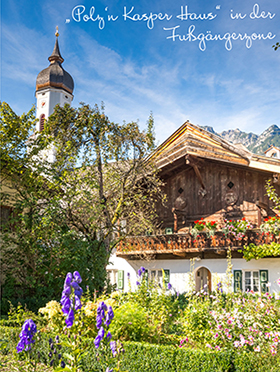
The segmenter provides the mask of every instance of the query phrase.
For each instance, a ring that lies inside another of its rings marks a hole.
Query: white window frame
[[[259,292],[261,291],[260,284],[260,279],[259,270],[242,270],[243,274],[243,284],[244,292],[253,290],[255,292]],[[246,273],[250,273],[250,288],[247,288],[246,285]],[[254,283],[254,279],[255,281],[257,278],[257,283]],[[254,274],[258,274],[256,275],[254,277]]]
[[[118,270],[116,269],[107,269],[107,276],[111,285],[117,285],[118,279]]]
[[[156,281],[161,287],[162,285],[162,280],[163,276],[162,269],[154,269],[149,271],[149,279],[153,280],[151,281]]]
[[[156,281],[161,288],[163,285],[163,271],[165,272],[165,276],[166,286],[168,281],[169,283],[170,279],[170,269],[150,269],[148,272],[148,276],[150,280],[155,281]]]

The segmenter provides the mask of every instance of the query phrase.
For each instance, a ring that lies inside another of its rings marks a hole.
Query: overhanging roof
[[[237,165],[242,165],[251,168],[274,173],[280,173],[280,159],[270,158],[265,156],[257,155],[252,153],[243,146],[235,145],[208,131],[192,124],[188,122],[186,122],[169,137],[150,155],[149,159],[155,160],[157,166],[161,169],[188,155],[219,161]]]

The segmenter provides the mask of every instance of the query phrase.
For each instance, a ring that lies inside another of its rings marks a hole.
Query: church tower
[[[58,26],[55,34],[56,38],[55,45],[52,53],[48,59],[50,62],[50,66],[43,70],[38,74],[36,82],[36,117],[39,120],[36,127],[36,132],[41,132],[44,128],[44,122],[53,112],[56,105],[64,106],[67,102],[70,106],[73,99],[74,82],[73,79],[69,73],[63,69],[62,64],[64,60],[61,56],[58,41]]]

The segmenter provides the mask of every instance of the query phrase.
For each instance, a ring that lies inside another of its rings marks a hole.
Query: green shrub
[[[280,372],[280,355],[275,355],[259,353],[247,352],[235,352],[233,359],[233,363],[235,368],[234,372]]]
[[[0,325],[0,339],[2,347],[1,348],[0,355],[2,354],[6,355],[13,352],[19,340],[19,334],[21,330],[20,326],[16,328],[15,327],[11,327]]]
[[[125,351],[122,360],[120,368],[121,371],[137,372],[141,369],[141,372],[183,372],[187,371],[198,372],[280,372],[280,355],[263,354],[261,353],[236,351],[228,351],[196,350],[163,345],[157,345],[145,343],[133,342],[123,342]],[[93,338],[89,338],[85,340],[88,353],[83,357],[81,368],[81,372],[96,372],[102,370],[95,356],[96,351]],[[0,355],[15,354],[15,348],[19,340],[19,336],[20,328],[8,327],[0,327],[1,339],[5,339],[8,343],[4,349],[0,350]],[[49,366],[50,359],[48,355],[50,350],[48,341],[50,337],[55,338],[56,334],[46,333],[41,333],[34,346],[35,350],[40,352],[40,361]],[[61,339],[68,337],[60,335]],[[63,353],[68,351],[63,347]]]
[[[135,303],[126,302],[122,305],[115,311],[115,315],[110,328],[112,334],[114,339],[118,339],[128,341],[147,341],[151,339],[151,335],[152,327],[148,324],[147,319],[147,314],[144,309]]]

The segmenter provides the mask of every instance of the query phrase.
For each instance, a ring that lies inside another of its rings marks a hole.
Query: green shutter
[[[147,281],[146,282],[147,285],[148,283],[148,278],[149,274],[148,276],[148,271],[146,268],[145,273],[143,273],[143,280]]]
[[[164,279],[166,286],[170,281],[170,270],[168,269],[164,269]]]
[[[242,270],[234,270],[234,292],[242,291]]]
[[[124,289],[124,270],[119,270],[118,273],[118,282],[117,280],[118,289]]]
[[[260,281],[260,286],[261,292],[268,292],[268,286],[267,288],[268,278],[268,270],[261,270],[259,271]]]

